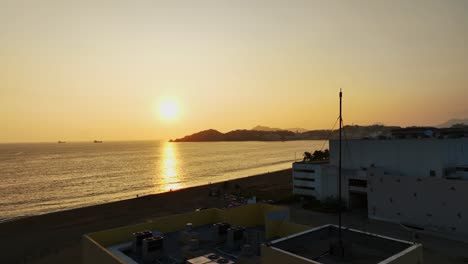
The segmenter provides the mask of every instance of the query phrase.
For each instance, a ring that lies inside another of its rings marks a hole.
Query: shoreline
[[[280,169],[282,170],[270,171],[263,173],[246,176],[225,180],[218,181],[208,182],[204,184],[197,185],[184,187],[179,189],[171,190],[163,192],[138,195],[134,197],[123,198],[119,200],[109,201],[102,203],[91,204],[77,207],[73,207],[66,209],[47,212],[37,214],[27,215],[22,215],[10,217],[0,218],[0,224],[12,222],[27,218],[40,216],[57,213],[65,212],[73,210],[77,210],[86,208],[119,202],[151,196],[163,194],[173,192],[182,191],[187,189],[205,186],[220,184],[231,181],[264,175],[271,173],[274,173],[289,170],[291,169]]]
[[[190,211],[199,208],[223,207],[227,204],[222,195],[218,197],[209,197],[208,192],[214,188],[221,190],[221,194],[227,194],[241,192],[245,194],[256,194],[260,201],[262,196],[266,198],[272,197],[277,199],[291,194],[291,169],[283,170],[243,177],[220,182],[202,185],[161,193],[141,196],[134,198],[78,208],[32,216],[28,216],[0,223],[0,246],[5,253],[0,255],[0,263],[81,263],[81,236],[86,233],[138,223],[166,215]]]

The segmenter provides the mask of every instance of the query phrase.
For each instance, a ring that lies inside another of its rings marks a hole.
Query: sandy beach
[[[291,169],[278,171],[232,180],[214,184],[195,187],[159,194],[150,195],[126,200],[42,215],[25,218],[0,224],[0,245],[2,253],[0,257],[0,263],[81,263],[81,236],[86,233],[143,222],[157,217],[194,210],[198,208],[209,207],[223,208],[227,205],[223,194],[237,193],[257,195],[261,199],[276,199],[289,196],[291,192]],[[208,195],[211,189],[220,189],[221,197],[213,197]]]

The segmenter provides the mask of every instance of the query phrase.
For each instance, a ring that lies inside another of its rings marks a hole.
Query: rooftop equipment
[[[142,240],[142,256],[144,263],[150,263],[154,261],[154,259],[163,254],[164,242],[164,237],[162,236],[152,236]]]
[[[218,233],[219,234],[227,234],[227,230],[232,226],[228,223],[220,222],[222,223],[217,223],[213,225],[216,227],[217,227]]]
[[[133,233],[132,250],[135,255],[140,256],[141,254],[142,243],[143,239],[148,238],[153,236],[153,235],[152,231],[146,230],[145,231],[137,232]]]
[[[224,243],[226,239],[228,230],[231,226],[229,223],[220,222],[220,223],[213,224],[213,238],[216,243]]]
[[[240,248],[244,242],[244,236],[246,229],[243,227],[232,227],[227,230],[227,247],[232,250],[235,250]]]

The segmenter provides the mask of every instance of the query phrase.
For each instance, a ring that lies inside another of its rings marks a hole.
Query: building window
[[[430,175],[431,177],[435,177],[436,175],[436,171],[434,170],[430,170]]]
[[[365,180],[353,179],[349,179],[349,186],[360,187],[366,188],[367,186],[367,181]]]
[[[311,169],[294,169],[295,172],[302,172],[315,173],[315,170]]]
[[[299,189],[311,190],[315,190],[315,187],[301,186],[296,186],[295,184],[294,188]]]
[[[315,182],[315,178],[310,178],[298,177],[294,177],[294,180],[307,181]]]

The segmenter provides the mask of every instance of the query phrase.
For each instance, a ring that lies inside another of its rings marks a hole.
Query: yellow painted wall
[[[281,225],[281,222],[279,221],[271,221],[267,220],[266,222],[265,220],[265,235],[266,239],[270,239],[275,238]]]
[[[222,216],[223,221],[235,225],[247,227],[259,226],[264,224],[264,219],[263,206],[255,204],[250,204],[252,205],[247,205],[238,207],[223,211]]]
[[[305,231],[310,229],[310,226],[302,225],[289,222],[280,222],[277,230],[275,230],[274,235],[278,237],[281,237],[290,236],[290,235]]]
[[[145,230],[158,230],[162,232],[172,232],[183,229],[186,223],[190,222],[195,226],[207,224],[215,222],[219,222],[218,213],[219,209],[208,209],[197,212],[193,212],[158,218],[145,223],[101,231],[89,234],[90,237],[102,246],[105,247],[131,240],[134,232]]]

